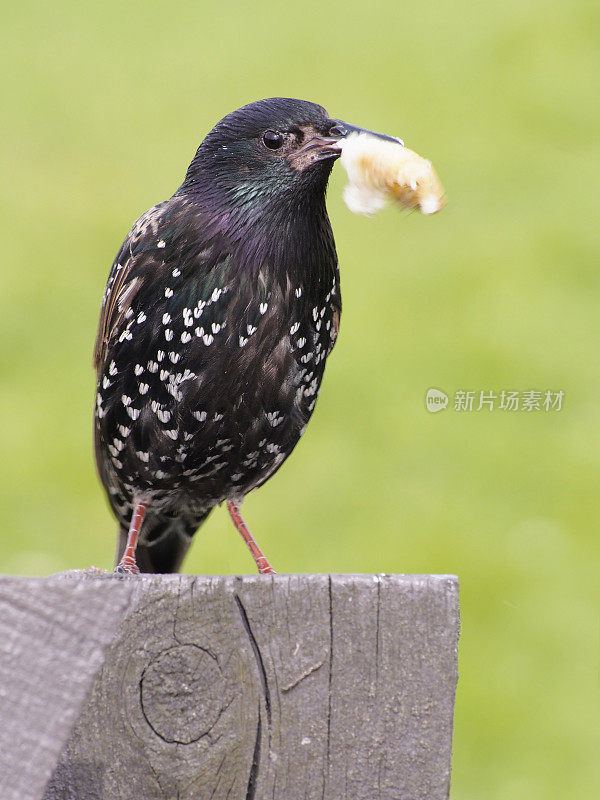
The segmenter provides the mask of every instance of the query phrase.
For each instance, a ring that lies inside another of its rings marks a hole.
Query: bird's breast
[[[231,494],[243,494],[266,480],[291,452],[303,432],[316,404],[326,359],[337,337],[340,303],[336,270],[331,271],[329,284],[318,288],[299,280],[273,280],[259,273],[254,281],[245,276],[215,275],[211,281],[186,280],[182,270],[174,266],[159,284],[154,282],[152,298],[137,297],[116,331],[99,375],[96,413],[102,449],[109,468],[130,490],[140,485],[194,493],[218,502]]]

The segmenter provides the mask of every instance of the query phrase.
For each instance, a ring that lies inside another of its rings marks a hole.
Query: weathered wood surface
[[[116,626],[129,606],[133,587],[125,584],[77,581],[68,583],[57,578],[41,579],[0,576],[0,800],[40,800],[94,679],[104,660],[105,651],[117,632]]]
[[[112,611],[116,628],[122,622],[43,797],[47,800],[316,800],[439,800],[448,797],[458,629],[457,580],[448,576],[412,576],[290,575],[239,577],[150,576],[131,578],[67,575],[61,582],[66,592],[78,590],[78,608],[88,592],[128,592],[126,612]],[[26,687],[40,698],[45,692],[44,680]],[[56,613],[51,600],[39,613],[52,619]],[[41,729],[50,730],[48,721],[40,720]],[[58,662],[48,670],[61,669]]]

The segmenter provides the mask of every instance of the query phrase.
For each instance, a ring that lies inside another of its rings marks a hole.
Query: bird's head
[[[256,201],[282,203],[288,198],[295,204],[301,201],[324,198],[328,178],[334,162],[341,154],[343,138],[357,128],[330,117],[323,107],[314,103],[290,98],[271,98],[250,103],[224,117],[205,138],[189,168],[182,189],[185,193],[196,190],[210,195],[213,200],[219,198],[243,203]]]

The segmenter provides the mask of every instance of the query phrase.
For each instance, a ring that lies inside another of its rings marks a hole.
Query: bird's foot
[[[147,502],[140,500],[136,500],[133,511],[128,534],[126,546],[122,556],[114,571],[116,574],[125,575],[137,575],[141,573],[136,561],[135,554],[138,538],[147,508]]]
[[[271,566],[267,560],[265,556],[261,556],[256,559],[257,568],[260,574],[276,574],[276,572]]]
[[[123,558],[115,568],[113,573],[120,575],[136,575],[140,574],[140,570],[135,561],[130,559]]]
[[[276,574],[275,570],[273,569],[256,542],[241,515],[239,506],[236,502],[229,500],[226,505],[229,513],[234,524],[250,551],[254,559],[260,574]]]

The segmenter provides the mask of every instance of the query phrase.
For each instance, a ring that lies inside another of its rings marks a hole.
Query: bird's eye
[[[345,135],[345,131],[342,127],[338,125],[334,125],[329,131],[329,135],[332,136],[337,136],[341,137]]]
[[[262,139],[265,146],[270,149],[275,150],[281,148],[284,142],[284,138],[282,134],[276,131],[272,130],[268,130],[263,133]]]

